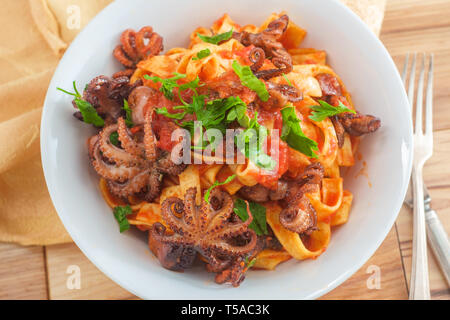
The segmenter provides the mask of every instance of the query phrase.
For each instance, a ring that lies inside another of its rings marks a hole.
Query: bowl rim
[[[123,288],[138,297],[146,299],[155,297],[147,296],[141,292],[136,292],[132,286],[105,267],[103,263],[99,261],[97,257],[89,252],[88,246],[81,245],[81,238],[68,222],[68,218],[62,213],[64,209],[56,203],[56,191],[51,184],[49,167],[50,165],[49,156],[45,151],[47,148],[49,131],[45,126],[47,116],[48,102],[50,94],[50,89],[54,87],[54,76],[58,72],[73,49],[89,31],[90,27],[95,24],[98,19],[107,15],[124,1],[116,0],[109,4],[98,13],[78,34],[67,49],[58,64],[53,75],[47,91],[43,107],[40,129],[40,143],[41,161],[46,183],[52,202],[61,221],[74,242],[88,259],[104,274]],[[399,199],[392,210],[394,213],[390,215],[390,219],[384,223],[384,229],[380,231],[378,239],[367,244],[367,248],[361,256],[359,262],[355,263],[349,268],[330,283],[327,287],[320,288],[302,299],[315,299],[324,295],[339,286],[363,266],[375,252],[386,238],[394,223],[397,218],[407,191],[408,183],[412,170],[413,156],[413,143],[411,111],[408,105],[406,92],[402,84],[402,99],[406,107],[408,126],[408,135],[406,141],[410,147],[407,152],[406,173],[405,177],[406,183],[403,184]],[[358,15],[338,0],[328,0],[345,12],[348,18],[351,19],[369,34],[369,40],[376,43],[389,64],[388,68],[393,69],[397,81],[402,83],[399,72],[392,58],[382,42],[361,19]],[[294,294],[293,299],[297,299]]]

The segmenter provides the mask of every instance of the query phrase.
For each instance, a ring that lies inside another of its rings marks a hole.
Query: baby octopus
[[[316,213],[309,200],[306,195],[306,193],[312,192],[318,189],[324,175],[324,168],[318,161],[306,167],[302,175],[294,179],[282,179],[278,181],[278,185],[275,190],[271,190],[263,186],[258,184],[252,187],[244,187],[239,190],[239,195],[244,198],[252,201],[259,202],[273,201],[280,200],[280,203],[285,207],[280,214],[280,222],[286,229],[300,234],[305,233],[307,234],[314,230],[317,221]]]
[[[143,133],[138,130],[132,132],[127,126],[123,117],[118,118],[117,123],[107,125],[96,135],[90,138],[88,142],[91,161],[96,172],[106,180],[110,191],[117,196],[125,198],[132,195],[141,194],[148,201],[152,201],[159,196],[163,175],[167,174],[178,175],[187,167],[183,164],[177,165],[170,160],[170,153],[162,151],[157,148],[157,140],[152,128],[153,108],[150,106],[144,116],[142,110],[135,110],[142,104],[151,104],[151,94],[137,87],[130,96],[134,96],[134,100],[130,100],[130,109],[142,112],[137,121],[142,119],[143,123],[139,122],[135,123],[136,129],[143,129]],[[119,145],[113,143],[110,136],[117,132]]]
[[[357,112],[356,114],[346,112],[348,113],[342,113],[332,117],[331,119],[335,129],[339,147],[342,147],[344,143],[344,136],[345,132],[352,136],[359,136],[373,132],[379,129],[381,122],[379,118],[371,115],[364,115]],[[323,73],[316,76],[322,91],[322,99],[324,99],[334,106],[338,106],[341,101],[345,104],[346,99],[342,94],[342,89],[336,77],[329,74]]]
[[[234,286],[238,286],[244,279],[245,264],[244,259],[254,250],[257,243],[257,237],[254,231],[248,228],[253,219],[248,209],[249,218],[244,222],[235,216],[233,209],[233,199],[228,193],[217,188],[213,189],[208,202],[204,200],[199,207],[195,202],[197,190],[193,188],[187,190],[184,200],[174,197],[166,199],[163,203],[161,209],[162,218],[171,230],[170,233],[162,224],[156,223],[150,231],[150,242],[160,243],[160,247],[170,245],[172,249],[168,251],[167,247],[157,255],[162,265],[173,270],[178,270],[189,267],[193,262],[192,256],[193,252],[200,254],[203,259],[207,261],[207,271],[218,273],[215,281],[219,283],[229,282]],[[171,257],[163,256],[161,252],[170,253]],[[171,262],[167,259],[176,259],[179,263]],[[177,258],[175,253],[180,253]]]
[[[113,52],[114,57],[126,68],[130,69],[134,69],[138,62],[151,56],[158,55],[163,49],[163,38],[157,33],[153,31],[152,27],[148,26],[145,26],[137,32],[131,29],[128,29],[123,32],[120,38],[121,44],[117,45]]]
[[[267,80],[271,78],[277,77],[283,74],[287,74],[292,71],[293,67],[292,57],[290,55],[279,41],[286,31],[289,23],[289,18],[286,14],[271,22],[266,29],[259,33],[251,33],[244,31],[239,33],[234,31],[233,38],[240,42],[245,46],[255,45],[255,49],[252,49],[249,57],[253,64],[251,68],[257,77]],[[261,68],[266,57],[268,57],[277,68],[278,69],[263,70],[257,71]]]

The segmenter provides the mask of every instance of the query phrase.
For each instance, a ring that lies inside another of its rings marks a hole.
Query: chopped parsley
[[[184,118],[187,112],[175,113],[170,113],[165,106],[160,108],[156,108],[154,109],[156,113],[164,116],[171,119],[176,119],[180,120]]]
[[[132,115],[132,111],[130,107],[129,106],[128,102],[125,98],[123,108],[126,114],[125,122],[128,127],[133,127]]]
[[[348,108],[341,102],[340,101],[337,107],[333,106],[326,102],[322,100],[319,100],[319,106],[310,106],[310,107],[313,111],[313,113],[308,117],[312,120],[318,122],[323,121],[326,117],[331,117],[338,114],[348,112],[352,113],[356,113],[355,111]]]
[[[236,136],[236,141],[237,147],[241,153],[245,155],[245,157],[249,159],[260,168],[265,169],[269,171],[273,170],[276,166],[276,161],[270,156],[263,152],[262,147],[263,142],[267,137],[268,129],[258,123],[257,120],[258,113],[256,111],[253,119],[248,119],[248,115],[245,115],[249,124],[246,129]]]
[[[104,126],[104,120],[98,114],[95,108],[88,102],[82,99],[82,97],[78,90],[77,91],[75,80],[73,84],[74,93],[65,90],[58,87],[57,90],[58,90],[75,97],[74,102],[77,107],[82,115],[84,123],[92,124],[97,127],[101,127]]]
[[[177,80],[181,79],[186,78],[185,74],[176,73],[173,77],[165,79],[161,78],[162,77],[154,76],[152,77],[148,75],[144,75],[144,79],[151,80],[155,83],[161,83],[160,91],[162,92],[167,99],[172,100],[174,96],[173,91],[174,88],[179,87],[178,83],[177,85]]]
[[[289,79],[287,78],[286,74],[283,73],[282,75],[288,84],[289,86],[293,87],[293,85]]]
[[[197,61],[195,60],[200,60],[211,55],[211,52],[209,48],[205,48],[207,49],[202,50],[197,53],[196,57],[195,57],[191,60]]]
[[[239,198],[234,201],[234,210],[235,214],[244,222],[249,218],[248,211],[249,209],[253,217],[253,221],[250,223],[249,228],[255,231],[256,234],[260,236],[263,235],[267,235],[268,233],[266,217],[266,209],[263,205],[253,202],[245,201]]]
[[[215,187],[227,184],[234,180],[236,177],[236,175],[234,174],[230,176],[223,182],[215,181],[213,185],[207,190],[204,196],[204,199],[206,203],[209,203],[210,194]]]
[[[236,141],[241,152],[249,159],[258,166],[264,169],[271,170],[276,166],[275,160],[262,151],[261,145],[267,134],[261,134],[269,131],[257,122],[257,112],[254,119],[250,119],[246,114],[247,107],[240,97],[236,97],[232,96],[224,99],[217,99],[206,102],[207,95],[199,95],[195,89],[199,86],[199,78],[179,87],[180,91],[189,88],[194,90],[191,104],[186,102],[180,97],[180,101],[184,104],[173,108],[173,109],[181,112],[172,113],[164,107],[156,108],[155,112],[172,119],[181,127],[190,131],[191,136],[194,136],[196,125],[196,121],[202,124],[202,130],[216,129],[224,133],[228,125],[236,120],[245,130],[236,136]],[[195,114],[197,120],[182,121],[187,114]],[[194,147],[196,149],[204,149],[206,145],[202,144]],[[257,141],[257,149],[251,147],[251,143]],[[212,147],[213,141],[209,141]]]
[[[300,125],[300,120],[297,116],[294,107],[287,107],[281,110],[283,124],[281,138],[284,141],[292,148],[299,151],[309,157],[314,158],[318,157],[314,151],[319,151],[318,147],[317,142],[307,137],[303,132]]]
[[[199,33],[197,33],[198,37],[204,42],[213,44],[218,45],[220,42],[228,40],[232,37],[233,31],[233,29],[230,30],[230,31],[212,36],[206,36],[202,35]]]
[[[180,85],[179,86],[179,92],[189,89],[193,90],[195,94],[197,94],[196,90],[199,86],[200,88],[199,82],[200,80],[198,76],[195,79],[187,83]],[[180,95],[180,100],[182,100],[181,97]]]
[[[118,206],[114,208],[113,213],[114,211],[114,216],[117,221],[119,225],[120,233],[121,233],[130,229],[130,225],[126,217],[127,215],[132,214],[132,210],[130,206],[128,205],[126,206]]]
[[[253,267],[256,262],[256,257],[249,261],[248,258],[249,257],[246,257],[244,263],[245,261],[246,267],[246,269],[249,269]]]
[[[226,126],[235,119],[229,120],[226,113],[230,110],[234,110],[237,108],[241,110],[246,107],[245,103],[238,97],[231,97],[224,99],[216,99],[205,103],[206,95],[194,95],[192,99],[192,103],[186,103],[182,106],[175,107],[176,110],[183,110],[182,113],[169,114],[169,117],[177,119],[183,119],[186,114],[196,114],[197,121],[201,122],[205,130],[212,129],[217,129],[225,133]],[[190,120],[178,124],[182,127],[188,129],[193,133],[194,121]],[[155,111],[158,113],[166,115],[168,112],[163,107],[161,111]]]
[[[111,143],[115,146],[120,147],[120,142],[118,138],[119,136],[118,137],[118,132],[116,131],[110,134],[110,138],[109,138]]]
[[[243,85],[256,92],[259,98],[264,102],[268,101],[269,97],[269,94],[265,85],[262,81],[255,76],[249,66],[243,66],[239,64],[235,59],[232,65],[234,71],[240,79],[242,84]]]

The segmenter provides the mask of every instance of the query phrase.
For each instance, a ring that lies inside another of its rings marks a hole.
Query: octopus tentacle
[[[230,282],[233,287],[238,287],[242,282],[245,278],[245,274],[246,268],[245,264],[242,258],[237,258],[232,261],[230,267],[223,270],[216,275],[215,279],[216,283],[221,284]]]
[[[108,180],[113,180],[121,182],[124,182],[132,178],[138,174],[142,170],[137,167],[126,167],[128,166],[106,163],[100,153],[99,142],[97,142],[93,148],[92,155],[92,164],[97,173],[104,178]]]
[[[266,80],[286,74],[290,73],[293,69],[292,59],[288,52],[283,49],[272,50],[272,63],[278,68],[276,69],[262,70],[255,73],[256,77]]]
[[[242,246],[231,245],[223,240],[216,240],[208,242],[208,246],[214,250],[223,254],[233,256],[243,255],[248,253],[253,250],[256,245],[257,238],[256,233],[252,230],[248,230],[250,237],[250,241],[246,244]]]
[[[149,26],[145,26],[137,33],[136,40],[136,48],[140,55],[140,58],[145,58],[148,56],[153,56],[159,54],[163,49],[163,41],[162,37],[157,34],[158,33],[153,32],[153,28]],[[145,44],[145,42],[146,41],[149,43]]]
[[[233,222],[232,216],[233,212],[233,202],[231,196],[224,191],[214,189],[210,198],[210,203],[203,201],[201,207],[195,204],[196,189],[192,188],[187,191],[184,201],[176,198],[169,198],[164,201],[161,208],[162,217],[169,227],[174,231],[174,235],[168,236],[160,236],[162,241],[173,244],[184,246],[189,246],[202,255],[207,259],[207,269],[214,272],[223,272],[236,274],[232,283],[239,284],[237,273],[233,271],[233,266],[232,261],[241,261],[244,269],[243,258],[255,249],[257,242],[257,238],[256,233],[252,230],[248,229],[248,225],[252,220],[251,213],[249,219],[245,222],[239,223]]]
[[[136,33],[135,31],[131,29],[127,29],[121,34],[120,41],[122,45],[122,49],[131,60],[135,61],[139,58],[136,49]]]
[[[119,165],[123,164],[129,166],[133,166],[138,165],[142,163],[139,158],[112,144],[110,140],[111,133],[117,132],[118,126],[117,124],[114,125],[110,125],[104,128],[100,133],[100,138],[99,142],[100,146],[100,149],[105,157]]]
[[[216,253],[211,252],[206,254],[205,253],[205,257],[208,261],[208,263],[206,267],[209,272],[216,272],[214,273],[220,272],[227,268],[231,265],[232,261],[233,260],[229,257],[222,257],[220,256]]]
[[[135,176],[129,180],[123,183],[121,183],[114,181],[108,181],[108,187],[110,192],[120,197],[126,197],[140,192],[146,187],[148,182],[149,170],[145,170]]]
[[[185,239],[182,235],[176,233],[170,234],[171,235],[167,234],[155,233],[155,238],[159,241],[163,243],[175,245],[181,245],[185,246],[194,245],[194,243],[190,242],[191,241]]]
[[[265,58],[265,53],[263,49],[258,47],[255,47],[250,51],[249,56],[249,60],[253,63],[250,67],[253,72],[255,72],[257,71],[263,66]]]
[[[282,225],[287,229],[294,232],[301,234],[306,232],[311,229],[315,227],[316,222],[317,218],[316,212],[309,201],[306,197],[302,197],[301,200],[297,206],[290,206],[284,209],[280,214],[279,218]]]
[[[113,51],[113,55],[119,63],[120,62],[124,67],[129,68],[133,68],[135,67],[135,63],[129,58],[127,56],[122,46],[123,45],[117,45]]]
[[[332,122],[333,126],[335,130],[336,135],[338,142],[338,147],[341,148],[343,147],[345,140],[345,132],[346,132],[344,127],[337,116],[336,115],[330,118]]]
[[[131,136],[131,134],[128,129],[124,119],[122,117],[118,119],[117,126],[118,137],[122,147],[126,152],[139,158],[144,158],[145,154],[144,145],[141,143],[136,142]]]
[[[208,225],[204,229],[206,235],[213,235],[215,236],[217,232],[225,228],[225,221],[228,220],[233,212],[233,201],[230,195],[226,192],[222,191],[218,188],[212,190],[210,197],[210,203],[204,203],[202,209],[201,207],[201,212],[206,211],[210,214],[209,221]],[[214,209],[215,205],[214,203],[217,203],[218,209]],[[246,221],[252,220],[252,216]]]
[[[145,117],[144,132],[144,139],[145,155],[147,160],[151,161],[155,161],[157,158],[156,140],[152,127],[152,123],[153,109],[148,111]]]
[[[149,177],[148,182],[148,190],[145,196],[145,198],[148,202],[152,202],[153,201],[159,196],[161,192],[163,175],[158,169],[153,166],[152,166]]]
[[[161,157],[157,160],[156,165],[157,168],[163,172],[172,175],[176,176],[183,172],[186,169],[187,165],[182,163],[180,164],[176,164],[172,161],[171,157],[171,153],[170,153],[166,151],[163,151],[159,153]]]
[[[263,32],[263,34],[268,35],[272,37],[277,40],[279,40],[283,35],[286,31],[289,23],[289,18],[287,14],[280,16],[279,18],[272,21]]]
[[[281,211],[279,218],[281,224],[290,231],[299,233],[299,234],[312,232],[317,224],[317,215],[305,193],[316,191],[319,187],[324,175],[324,168],[318,161],[306,167],[303,173],[296,181],[292,182],[285,199],[287,203],[287,207]]]
[[[183,217],[186,224],[191,231],[195,230],[198,226],[197,225],[198,220],[196,215],[197,211],[196,200],[196,192],[197,192],[196,188],[190,188],[186,191],[184,199],[184,213]]]
[[[241,222],[231,225],[228,227],[221,230],[214,234],[214,238],[217,239],[231,238],[239,235],[245,232],[252,220],[248,219],[244,222]]]
[[[338,118],[342,125],[349,134],[353,136],[360,136],[364,134],[371,133],[377,130],[381,125],[380,119],[371,115],[364,115],[357,113],[356,114],[350,113],[343,113],[338,115]]]
[[[128,68],[135,68],[138,62],[150,56],[158,55],[163,49],[163,40],[161,36],[153,31],[152,27],[146,26],[141,29],[137,32],[131,29],[127,29],[121,34],[120,41],[120,45],[116,46],[113,52],[114,57],[123,65]]]
[[[163,203],[161,207],[161,214],[163,219],[174,232],[183,235],[187,234],[189,232],[189,228],[183,218],[182,214],[184,210],[184,203],[181,199],[174,197],[166,199]]]
[[[133,69],[126,69],[117,72],[112,75],[112,78],[117,79],[115,78],[125,77],[129,79],[130,79],[133,74],[136,71]]]
[[[287,29],[289,22],[289,18],[286,14],[271,22],[266,29],[259,33],[254,34],[246,32],[237,33],[233,33],[233,38],[239,41],[246,46],[252,45],[263,49],[266,57],[270,58],[277,69],[255,71],[259,69],[257,64],[252,70],[257,77],[267,80],[271,78],[286,74],[292,71],[293,67],[292,57],[290,55],[279,41]]]

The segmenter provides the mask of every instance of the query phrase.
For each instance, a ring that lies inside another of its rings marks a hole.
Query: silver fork
[[[436,212],[431,208],[431,197],[424,183],[424,201],[426,225],[426,229],[428,244],[435,256],[446,281],[448,286],[450,287],[450,242],[447,234]],[[404,202],[410,209],[414,208],[412,190],[412,182],[410,181],[406,197]],[[406,56],[402,77],[402,80],[405,84],[409,56]]]
[[[436,212],[431,208],[431,198],[425,185],[424,186],[424,201],[426,225],[426,229],[428,244],[435,256],[443,274],[448,286],[450,286],[450,243],[446,232]],[[413,209],[413,198],[411,188],[411,182],[404,203],[411,209]]]
[[[428,79],[426,95],[425,120],[425,132],[422,127],[423,99],[426,54],[423,54],[418,86],[415,108],[416,115],[415,119],[414,140],[414,155],[412,177],[413,197],[414,201],[413,238],[412,267],[410,285],[410,293],[409,298],[412,300],[426,300],[430,299],[426,235],[426,229],[424,199],[423,168],[426,161],[431,157],[433,148],[432,115],[432,97],[433,75],[433,55],[431,55],[428,70]],[[414,98],[415,72],[417,54],[414,54],[409,77],[408,97],[411,108],[413,108]],[[408,67],[409,54],[405,59],[403,74],[405,80]]]

